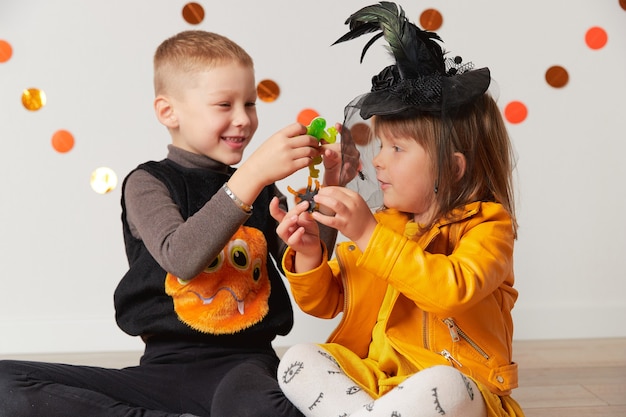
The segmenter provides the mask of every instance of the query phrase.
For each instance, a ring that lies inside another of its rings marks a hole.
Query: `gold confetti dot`
[[[46,97],[45,93],[41,90],[36,88],[30,88],[23,91],[22,96],[22,103],[24,107],[28,110],[32,111],[36,111],[40,109],[45,106],[46,102]]]
[[[109,193],[115,189],[117,185],[117,176],[113,170],[109,168],[105,167],[100,167],[93,171],[91,175],[90,183],[92,188],[96,193],[103,194]]]

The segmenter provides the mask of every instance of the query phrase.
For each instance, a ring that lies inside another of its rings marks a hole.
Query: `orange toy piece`
[[[295,190],[289,186],[287,186],[288,191],[295,196],[296,203],[303,201],[309,201],[309,206],[308,211],[312,212],[318,208],[317,204],[313,200],[314,197],[318,192],[321,187],[319,181],[315,179],[315,186],[316,187],[312,188],[312,179],[309,175],[307,187],[298,191]]]

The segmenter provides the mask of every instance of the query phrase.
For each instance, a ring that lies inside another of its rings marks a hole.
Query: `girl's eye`
[[[256,102],[248,102],[247,104],[246,102],[246,107],[254,107],[256,106]]]
[[[393,148],[394,152],[401,152],[402,150],[401,148],[395,145],[391,148]]]

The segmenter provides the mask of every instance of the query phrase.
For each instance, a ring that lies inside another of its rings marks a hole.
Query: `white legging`
[[[360,417],[364,416],[373,417],[383,416],[398,417],[486,417],[486,407],[480,391],[473,381],[451,366],[435,366],[416,373],[383,396],[375,400],[363,390],[341,370],[334,358],[320,346],[313,344],[300,344],[292,347],[284,354],[278,369],[279,384],[287,397],[306,417]]]

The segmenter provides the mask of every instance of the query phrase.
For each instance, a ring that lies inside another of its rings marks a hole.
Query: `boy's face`
[[[253,68],[242,66],[234,62],[225,62],[205,71],[188,76],[179,83],[182,87],[182,91],[174,97],[169,97],[175,122],[171,129],[173,145],[194,153],[203,155],[228,165],[238,164],[243,156],[243,151],[249,143],[258,126],[258,120],[255,106],[257,95]]]

